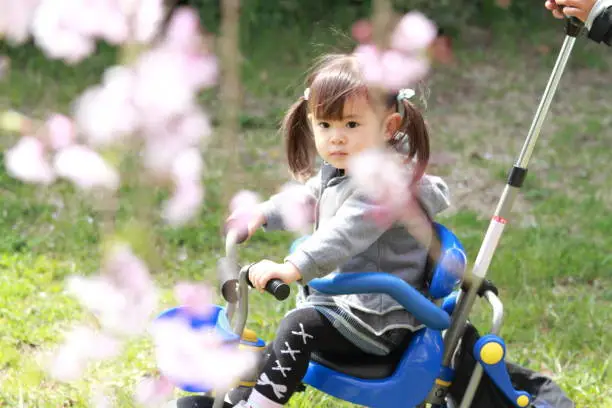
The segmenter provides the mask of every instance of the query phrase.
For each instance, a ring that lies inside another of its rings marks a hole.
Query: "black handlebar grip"
[[[282,301],[288,298],[290,293],[290,287],[280,279],[272,279],[267,282],[265,289],[268,293],[272,294],[277,300]]]
[[[282,301],[288,298],[290,293],[290,287],[280,279],[272,279],[267,282],[265,289],[267,292],[274,296],[277,300]],[[254,287],[249,278],[247,273],[247,281],[249,286]]]

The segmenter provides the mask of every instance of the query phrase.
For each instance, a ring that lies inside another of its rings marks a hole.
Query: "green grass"
[[[537,224],[521,228],[522,215],[519,210],[506,230],[489,272],[505,305],[506,317],[502,334],[509,347],[509,359],[552,376],[576,402],[578,407],[612,407],[612,376],[608,362],[612,349],[608,337],[612,323],[609,311],[612,305],[611,198],[607,179],[612,170],[609,158],[609,108],[597,96],[607,74],[601,70],[611,61],[603,49],[581,43],[561,86],[566,88],[555,100],[517,209],[528,211]],[[99,384],[117,395],[117,406],[132,406],[129,396],[137,380],[155,369],[151,346],[145,338],[131,343],[119,359],[92,367],[85,379],[72,384],[58,384],[41,372],[48,355],[61,340],[63,331],[74,323],[90,317],[64,291],[64,278],[73,273],[95,273],[100,250],[96,218],[87,201],[76,197],[72,188],[63,184],[48,190],[22,185],[0,172],[1,217],[0,265],[0,407],[88,407],[90,395]],[[460,236],[473,262],[506,177],[505,173],[519,149],[562,40],[562,34],[545,27],[526,36],[520,44],[502,35],[503,27],[498,25],[490,43],[479,50],[469,35],[456,42],[457,65],[438,69],[430,84],[431,94],[427,116],[431,125],[435,151],[451,152],[457,161],[434,169],[447,178],[453,191],[472,191],[455,204],[458,210],[440,218]],[[155,277],[163,291],[163,308],[172,305],[171,284],[181,279],[214,280],[216,262],[223,248],[218,228],[226,212],[220,200],[223,189],[250,188],[269,195],[285,178],[276,126],[284,108],[301,93],[301,73],[313,57],[331,48],[346,48],[346,39],[322,27],[314,34],[304,34],[299,28],[263,32],[245,54],[244,75],[246,104],[242,117],[244,131],[240,138],[240,185],[226,186],[212,165],[206,205],[196,223],[175,231],[155,224],[163,268]],[[45,61],[35,50],[11,51],[14,69],[8,81],[0,82],[0,108],[11,105],[23,111],[41,115],[50,110],[67,111],[75,95],[97,79],[115,51],[106,49],[93,59],[73,68]],[[262,338],[271,339],[278,321],[293,302],[279,303],[264,295],[253,294],[249,324]],[[282,257],[293,238],[288,233],[258,234],[241,251],[242,261]],[[351,407],[310,389],[294,397],[290,407]],[[487,332],[489,310],[478,302],[473,316],[481,331]],[[480,191],[474,174],[485,174],[491,184]],[[472,152],[490,152],[492,159],[474,159],[469,157]],[[534,43],[551,47],[548,55],[534,51]],[[124,218],[138,210],[126,202]],[[215,98],[214,91],[204,97],[205,104]],[[8,146],[14,138],[4,138],[2,145]],[[458,181],[467,179],[467,188]]]

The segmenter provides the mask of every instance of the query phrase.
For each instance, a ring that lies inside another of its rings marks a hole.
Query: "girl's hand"
[[[544,3],[546,8],[552,11],[553,16],[557,18],[572,17],[576,17],[584,22],[586,21],[596,1],[597,0],[548,0]],[[563,12],[559,11],[559,6],[564,6]]]
[[[289,284],[301,279],[300,271],[290,262],[286,262],[281,264],[268,260],[263,260],[252,266],[249,271],[249,279],[254,288],[261,292],[263,292],[269,280],[276,278],[282,280],[284,283]]]

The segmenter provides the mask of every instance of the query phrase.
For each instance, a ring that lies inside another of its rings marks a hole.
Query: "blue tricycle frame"
[[[460,293],[457,289],[466,268],[467,259],[463,245],[453,232],[441,224],[434,223],[434,229],[440,243],[440,257],[429,269],[427,297],[399,278],[381,272],[332,274],[312,281],[308,285],[320,292],[332,295],[364,293],[384,293],[392,297],[426,326],[416,332],[405,350],[387,357],[374,357],[368,361],[335,361],[331,358],[314,355],[302,383],[339,399],[363,406],[375,408],[422,407],[436,400],[433,406],[448,408],[457,406],[469,407],[484,371],[515,407],[527,407],[532,400],[531,395],[513,388],[505,364],[506,347],[503,341],[498,335],[503,316],[503,304],[492,290],[483,291],[483,296],[493,308],[492,327],[489,334],[482,337],[474,347],[473,354],[478,362],[462,401],[452,401],[449,396],[432,395],[435,385],[450,386],[454,377],[453,366],[443,366],[444,343],[443,337],[450,324]],[[192,326],[198,328],[213,326],[229,342],[262,348],[266,345],[263,339],[247,339],[243,335],[248,315],[248,266],[238,272],[236,260],[236,238],[230,234],[226,244],[227,255],[220,266],[222,292],[228,303],[227,307],[216,306],[214,313],[204,319],[190,317]],[[190,392],[209,393],[213,391],[199,384],[179,384],[180,389]],[[171,318],[183,313],[182,306],[164,311],[158,318]],[[222,407],[223,394],[216,398],[214,407]],[[290,248],[292,252],[307,236],[295,241]]]

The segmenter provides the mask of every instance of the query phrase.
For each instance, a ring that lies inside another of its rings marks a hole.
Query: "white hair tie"
[[[405,115],[405,108],[403,102],[404,100],[408,100],[410,99],[416,94],[414,90],[410,88],[403,88],[399,90],[397,98],[398,106],[398,112],[403,118]]]
[[[304,91],[304,92],[303,96],[306,101],[309,99],[310,93],[310,88],[306,88]]]

